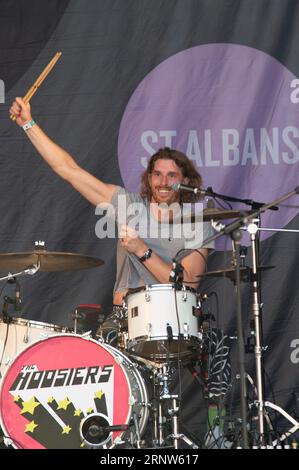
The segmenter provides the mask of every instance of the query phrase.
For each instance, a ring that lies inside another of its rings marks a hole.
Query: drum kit
[[[103,335],[104,319],[100,305],[79,305],[70,316],[74,324],[72,328],[9,316],[7,312],[9,298],[5,297],[0,324],[0,411],[1,425],[6,445],[15,448],[107,448],[178,447],[180,441],[197,449],[196,444],[179,432],[179,396],[170,392],[170,387],[176,367],[195,358],[201,346],[201,334],[199,326],[200,304],[196,292],[190,288],[176,289],[172,284],[145,286],[128,292],[113,327],[116,332],[116,347],[106,341],[107,335]],[[103,260],[72,253],[51,252],[38,248],[31,252],[0,254],[0,271],[20,271],[1,279],[10,279],[39,270],[43,272],[66,271],[90,268],[103,265]],[[100,325],[95,335],[85,329],[87,324],[93,325],[96,318]],[[172,431],[168,433],[170,421],[172,425]]]
[[[105,322],[99,305],[81,305],[72,313],[73,329],[20,318],[8,317],[5,301],[0,322],[0,419],[5,445],[18,449],[67,448],[153,448],[157,449],[189,447],[196,449],[200,446],[180,431],[180,396],[173,391],[180,368],[198,362],[202,351],[203,323],[202,298],[194,289],[174,283],[151,285],[129,290],[117,315],[112,319],[115,342],[112,346],[105,331]],[[0,254],[0,270],[19,272],[1,279],[11,279],[26,274],[33,274],[39,270],[44,272],[86,269],[103,265],[103,260],[72,253],[51,252],[38,248],[31,252]],[[79,328],[80,323],[91,316],[97,319],[100,325],[95,336]],[[205,273],[205,276],[221,276],[233,279],[234,269],[223,269]],[[242,274],[250,275],[250,268],[244,268]]]

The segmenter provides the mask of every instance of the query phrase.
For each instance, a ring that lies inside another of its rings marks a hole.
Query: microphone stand
[[[20,308],[21,301],[19,288],[20,288],[17,278],[26,275],[34,275],[40,268],[40,263],[36,264],[38,265],[33,265],[19,272],[15,273],[10,273],[6,276],[0,278],[0,281],[6,281],[4,280],[11,281],[15,283],[16,283],[16,297],[14,301],[7,296],[4,297],[4,305],[2,309],[2,314],[4,321],[8,321],[8,315],[7,311],[8,303],[11,303],[15,305],[15,310],[19,310]],[[17,289],[18,291],[18,299],[17,296]]]
[[[9,273],[7,276],[3,277],[0,278],[0,281],[9,280],[7,281],[11,280],[15,281],[15,279],[24,275],[34,275],[40,268],[40,264],[38,263],[37,265],[33,265],[19,272],[15,273]]]
[[[243,447],[248,448],[247,424],[246,401],[246,380],[244,352],[244,342],[242,326],[241,298],[240,287],[240,253],[241,227],[247,224],[254,219],[259,218],[260,214],[280,204],[291,197],[299,194],[299,185],[294,190],[269,203],[263,205],[257,210],[250,214],[245,214],[235,221],[221,228],[218,233],[204,240],[202,247],[219,238],[223,235],[230,235],[234,241],[236,246],[236,264],[235,268],[236,274],[236,295],[237,317],[238,345],[240,376],[241,410],[242,424],[242,433]],[[263,397],[261,354],[262,348],[260,330],[260,318],[257,283],[256,244],[255,234],[257,230],[254,229],[254,224],[251,224],[251,236],[253,255],[254,296],[253,308],[255,331],[255,354],[256,364],[257,386],[258,425],[259,431],[259,443],[263,446],[264,436],[264,407],[265,405]],[[270,402],[266,402],[268,407]]]
[[[207,196],[214,198],[218,198],[226,201],[233,202],[243,203],[251,206],[253,210],[257,210],[264,206],[266,204],[264,203],[255,201],[251,199],[246,199],[238,198],[221,194],[217,193],[213,191],[212,187],[208,187],[207,189],[201,189],[201,193]],[[275,205],[271,207],[269,207],[269,209],[277,211],[279,208]]]

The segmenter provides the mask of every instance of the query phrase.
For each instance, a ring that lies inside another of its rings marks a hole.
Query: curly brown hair
[[[142,197],[147,199],[149,201],[151,200],[152,194],[151,188],[149,182],[149,175],[151,175],[154,168],[155,162],[160,159],[169,160],[173,160],[176,164],[181,170],[184,178],[188,178],[190,186],[200,187],[202,184],[202,178],[195,168],[193,164],[186,155],[181,152],[177,150],[166,147],[159,150],[150,158],[147,169],[143,174],[141,178],[141,189],[140,193]],[[189,203],[196,202],[200,200],[202,196],[193,193],[181,191],[180,196],[180,203]]]

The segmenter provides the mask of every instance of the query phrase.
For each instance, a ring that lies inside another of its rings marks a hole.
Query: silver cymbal
[[[100,266],[104,264],[103,260],[75,253],[55,252],[49,252],[45,250],[35,250],[31,252],[11,253],[0,253],[0,270],[4,271],[23,270],[34,265],[40,265],[40,271],[45,272],[70,271],[92,268]]]
[[[253,213],[255,211],[235,210],[223,210],[215,208],[208,208],[203,210],[203,221],[218,220],[232,219],[241,217],[245,215],[249,215]]]
[[[256,211],[236,210],[224,210],[216,208],[206,208],[200,213],[188,215],[180,214],[174,215],[173,219],[168,220],[167,216],[165,216],[165,220],[171,224],[190,223],[197,223],[203,221],[205,222],[213,220],[219,220],[234,219],[246,216],[251,214]]]
[[[199,275],[196,277],[226,277],[232,280],[235,280],[235,273],[236,273],[234,268],[224,268],[219,270],[211,271]],[[244,267],[240,267],[241,277],[246,277],[252,274],[252,272],[253,272],[251,267],[246,266]],[[275,266],[265,265],[263,266],[258,266],[257,269],[258,272],[267,270],[275,268]]]

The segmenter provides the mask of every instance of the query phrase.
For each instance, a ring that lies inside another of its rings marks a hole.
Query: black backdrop
[[[110,309],[115,270],[115,241],[110,239],[100,240],[95,236],[94,228],[96,220],[93,207],[42,163],[22,132],[8,118],[8,109],[13,98],[24,94],[36,77],[58,50],[63,50],[63,57],[32,101],[33,116],[52,138],[69,151],[83,167],[105,181],[123,185],[117,158],[117,141],[121,119],[129,98],[139,83],[154,67],[173,54],[196,45],[221,42],[251,46],[276,58],[297,77],[299,73],[298,49],[299,37],[298,27],[299,3],[293,0],[101,0],[94,2],[79,0],[59,1],[0,1],[0,77],[5,83],[5,103],[0,105],[0,249],[2,253],[33,250],[35,240],[45,240],[48,251],[76,252],[102,258],[106,263],[99,268],[67,273],[41,273],[21,281],[23,306],[21,312],[9,312],[15,316],[64,325],[70,323],[69,314],[78,303],[101,303],[106,313]],[[295,393],[299,390],[298,361],[295,348],[299,337],[298,302],[298,235],[277,233],[260,244],[260,262],[277,267],[264,275],[262,285],[264,342],[265,346],[266,397],[296,416]],[[229,336],[235,336],[236,322],[233,287],[229,280],[212,278],[201,283],[202,292],[217,291],[218,302],[211,298],[208,306],[216,316],[219,325]],[[184,378],[186,421],[192,422],[196,430],[200,418],[193,412],[200,409],[191,376]],[[251,290],[248,284],[242,284],[242,301],[245,338],[250,335]],[[226,252],[216,252],[211,257],[209,269],[216,269],[228,263]],[[254,357],[246,354],[246,369],[254,377]],[[231,339],[233,370],[236,371],[236,342]],[[297,228],[299,218],[295,217],[286,228]],[[237,387],[231,402],[235,405],[238,401]],[[2,296],[12,288],[8,286]],[[288,427],[285,421],[281,426]]]

